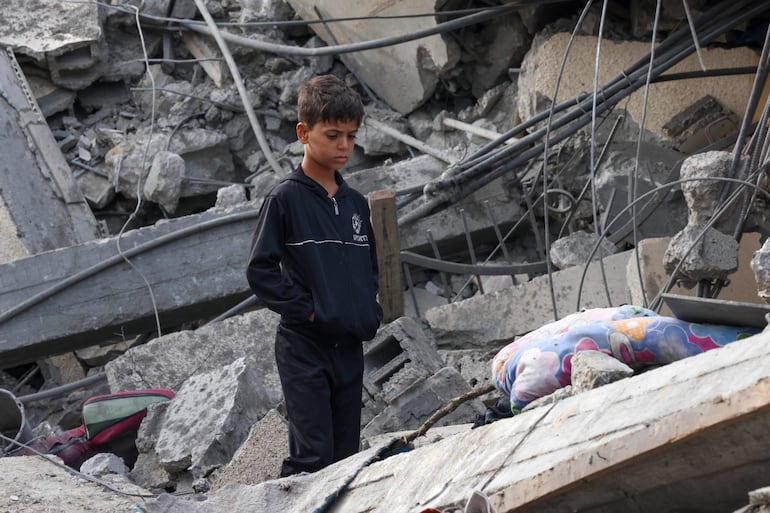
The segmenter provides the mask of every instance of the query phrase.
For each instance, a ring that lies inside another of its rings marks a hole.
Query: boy
[[[260,211],[247,270],[247,278],[254,293],[272,310],[282,315],[275,338],[275,354],[289,421],[289,455],[283,462],[281,476],[316,471],[357,452],[359,447],[363,369],[362,341],[373,339],[382,318],[382,309],[377,302],[378,276],[375,243],[369,218],[370,212],[366,199],[346,183],[338,171],[352,154],[356,134],[365,113],[359,95],[332,74],[314,78],[299,87],[297,137],[305,148],[302,163],[265,198]]]

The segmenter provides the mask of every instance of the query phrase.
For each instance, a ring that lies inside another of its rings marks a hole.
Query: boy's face
[[[317,122],[311,129],[303,121],[297,124],[296,130],[299,141],[304,145],[305,156],[303,162],[303,166],[312,166],[312,171],[321,172],[332,172],[344,166],[354,149],[355,140],[359,125],[356,121],[348,121],[333,120]]]

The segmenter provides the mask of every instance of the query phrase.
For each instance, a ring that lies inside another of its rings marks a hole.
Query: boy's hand
[[[310,315],[308,319],[311,322],[313,322],[315,318],[315,312],[313,311]]]

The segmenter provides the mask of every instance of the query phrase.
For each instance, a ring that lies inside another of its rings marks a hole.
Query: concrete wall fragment
[[[429,98],[434,91],[442,72],[452,67],[459,58],[459,50],[438,34],[402,44],[345,55],[342,61],[381,98],[393,108],[403,114],[413,111]],[[311,1],[305,0],[287,0],[293,9],[305,20],[352,17],[402,15],[437,11],[441,2],[434,0],[422,0],[394,2],[387,0],[373,0],[361,2],[341,2],[334,0]],[[327,24],[314,24],[311,28],[329,45],[356,43],[413,32],[436,25],[435,17],[419,17],[388,20],[357,20]]]
[[[682,111],[705,95],[709,94],[727,109],[738,114],[742,118],[754,81],[754,75],[741,75],[725,77],[711,77],[707,79],[671,81],[651,85],[645,128],[662,136],[666,135],[662,127],[671,119],[673,113]],[[536,114],[549,107],[570,34],[558,33],[551,36],[537,36],[522,63],[523,71],[519,76],[519,113],[523,121],[529,120]],[[579,95],[593,90],[597,40],[593,36],[578,36],[575,40],[567,61],[557,98],[557,103],[573,99]],[[648,42],[618,42],[610,40],[602,40],[598,82],[600,86],[616,76],[651,50]],[[710,69],[755,66],[757,62],[757,55],[749,48],[722,49],[718,48],[704,48],[702,53],[706,67]],[[644,101],[644,91],[642,87],[631,95],[626,107],[636,122],[641,123]],[[666,72],[673,73],[701,70],[697,55],[691,55]]]

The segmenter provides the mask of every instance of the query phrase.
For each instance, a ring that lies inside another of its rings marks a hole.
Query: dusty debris
[[[614,7],[605,20],[596,5],[577,27],[582,5],[519,7],[509,2],[366,2],[341,12],[335,2],[274,1],[206,2],[207,8],[220,27],[245,84],[243,93],[191,0],[124,6],[15,6],[0,33],[0,43],[13,49],[11,65],[1,66],[5,104],[20,140],[37,141],[24,172],[38,181],[24,197],[47,209],[63,206],[67,214],[43,216],[60,230],[71,218],[79,233],[34,244],[32,237],[50,235],[33,209],[20,209],[18,182],[3,183],[0,205],[0,386],[31,397],[26,410],[39,436],[73,428],[84,400],[99,392],[168,386],[180,399],[150,408],[134,443],[139,454],[126,478],[119,466],[91,464],[112,481],[137,483],[156,496],[114,506],[166,513],[263,510],[395,511],[536,511],[694,508],[709,513],[736,507],[762,482],[751,465],[768,454],[760,429],[767,422],[763,344],[739,343],[610,384],[629,370],[608,377],[605,362],[584,364],[589,353],[574,355],[574,384],[531,403],[522,414],[471,430],[470,423],[500,396],[490,392],[492,358],[505,344],[582,308],[659,303],[662,292],[698,283],[700,292],[746,293],[756,304],[764,297],[763,248],[751,263],[756,279],[745,279],[755,242],[766,239],[766,181],[759,180],[766,134],[742,127],[758,120],[766,101],[754,73],[762,41],[750,31],[769,8],[756,2],[693,2],[694,18],[668,4],[658,25],[649,18],[654,2]],[[396,199],[407,314],[383,327],[366,349],[366,388],[362,403],[367,450],[316,474],[280,480],[274,474],[285,450],[280,392],[271,352],[276,317],[245,300],[249,295],[241,272],[255,214],[263,197],[298,160],[301,150],[293,140],[295,87],[315,73],[335,73],[362,92],[369,122],[359,132],[357,148],[344,171],[352,184],[366,194],[388,188]],[[453,434],[428,436],[392,455],[392,437],[425,424],[454,397],[476,397],[440,419]],[[73,477],[62,485],[61,510],[90,511],[79,500],[111,509],[121,495],[105,496]],[[50,503],[3,486],[2,508],[30,513]],[[718,219],[727,175],[756,186]],[[27,476],[40,460],[0,458],[1,473]],[[648,101],[644,102],[650,36],[663,43],[656,55]],[[719,460],[701,457],[727,439],[738,440]],[[57,470],[39,479],[42,494],[61,483]],[[425,36],[392,46],[387,39],[425,29]],[[626,485],[653,474],[662,477],[643,490]],[[79,378],[91,381],[70,393],[55,388]],[[680,482],[703,484],[694,495],[676,492]],[[380,47],[351,52],[350,45],[379,39]],[[573,30],[577,35],[562,73],[558,70]],[[47,27],[73,26],[58,42]],[[758,140],[739,151],[729,145],[755,135]],[[689,461],[684,473],[660,475],[660,468],[680,468]],[[554,116],[548,141],[545,129],[553,97]],[[709,76],[729,64],[736,76]],[[55,399],[44,406],[34,395],[47,392]],[[604,39],[596,40],[601,21],[608,21]],[[672,240],[672,249],[664,269],[663,248]],[[372,16],[343,22],[332,17]]]

